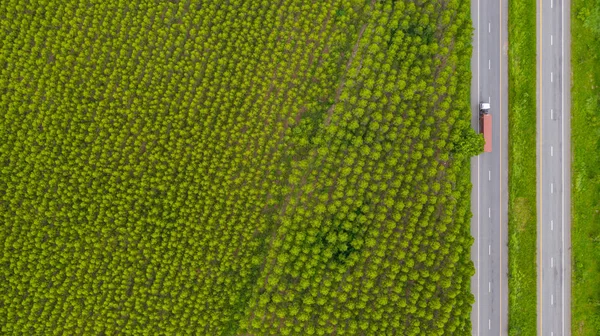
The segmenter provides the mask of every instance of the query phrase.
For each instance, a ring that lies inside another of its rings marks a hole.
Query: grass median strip
[[[508,56],[509,68],[509,229],[509,335],[536,335],[536,285],[537,281],[536,260],[536,151],[536,6],[535,0],[509,0],[509,52]]]
[[[573,273],[572,278],[572,334],[576,336],[600,335],[600,154],[600,97],[598,93],[600,86],[600,16],[600,0],[572,0],[572,9],[572,115],[573,182],[572,195],[573,206],[572,237]]]

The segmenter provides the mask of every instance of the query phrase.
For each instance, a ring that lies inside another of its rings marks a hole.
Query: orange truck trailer
[[[492,117],[489,113],[490,109],[490,103],[480,103],[480,132],[483,134],[485,142],[484,148],[484,152],[492,152]]]

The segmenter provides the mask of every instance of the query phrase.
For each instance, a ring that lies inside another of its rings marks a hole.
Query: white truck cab
[[[484,102],[480,103],[480,111],[483,111],[481,112],[487,113],[490,109],[490,103],[482,103]]]

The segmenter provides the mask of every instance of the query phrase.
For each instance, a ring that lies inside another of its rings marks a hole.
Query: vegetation
[[[572,5],[572,113],[573,185],[573,200],[572,244],[573,264],[572,287],[572,335],[600,335],[600,161],[600,132],[600,97],[598,93],[600,82],[600,0],[573,0]]]
[[[509,41],[510,45],[508,57],[509,67],[509,218],[509,275],[508,279],[509,291],[509,335],[536,335],[537,292],[536,243],[537,239],[536,184],[536,132],[532,131],[532,125],[536,125],[536,50],[532,46],[536,46],[536,0],[511,0],[509,4]]]
[[[417,335],[470,334],[470,278],[475,272],[471,261],[469,156],[480,151],[481,140],[471,132],[469,104],[471,41],[469,0],[326,1],[251,1],[7,0],[0,3],[0,163],[0,281],[2,334],[138,334],[263,335],[314,334]]]

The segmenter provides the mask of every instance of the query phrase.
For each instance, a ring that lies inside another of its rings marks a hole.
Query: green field
[[[573,265],[572,286],[572,335],[600,336],[600,93],[600,0],[573,0],[572,7],[572,137],[573,159],[572,174],[573,192],[572,199],[573,203],[572,242]]]
[[[532,130],[532,125],[536,125],[536,50],[532,46],[536,46],[536,0],[511,0],[509,4],[509,118],[509,247],[508,255],[509,259],[509,335],[536,335],[536,293],[537,274],[536,265],[536,228],[537,224],[536,209],[536,132]]]
[[[466,0],[332,1],[273,1],[10,0],[0,2],[0,222],[1,334],[167,335],[184,334],[213,335],[358,335],[470,335],[472,295],[470,291],[471,262],[469,157],[481,151],[481,140],[471,129],[469,104],[471,42],[470,2]]]

